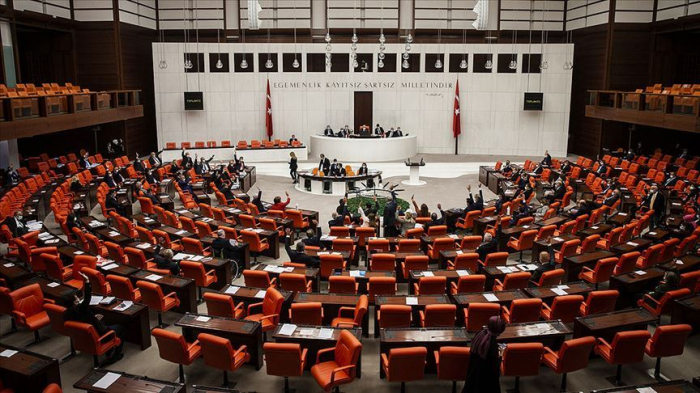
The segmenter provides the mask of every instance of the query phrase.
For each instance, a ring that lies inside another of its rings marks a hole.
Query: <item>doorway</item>
[[[355,132],[359,132],[361,125],[368,125],[370,133],[373,131],[373,92],[354,92],[354,128]]]

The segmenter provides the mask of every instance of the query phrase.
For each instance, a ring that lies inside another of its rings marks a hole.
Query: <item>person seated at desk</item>
[[[414,229],[416,226],[416,222],[413,216],[413,213],[409,211],[405,212],[404,217],[400,216],[399,211],[396,211],[395,216],[396,221],[399,225],[400,236],[405,236],[407,230]]]
[[[393,137],[394,131],[395,131],[393,127],[391,127],[389,131],[387,131],[384,135],[385,138],[389,138]]]
[[[606,175],[607,173],[608,168],[606,163],[601,159],[598,160],[599,165],[598,169],[596,171],[597,174],[601,176],[601,177]]]
[[[162,244],[164,243],[164,239],[162,237],[161,240],[156,246],[154,253],[153,259],[158,269],[168,269],[172,275],[179,275],[180,271],[179,261],[173,261],[174,254],[172,250],[167,248],[162,248]]]
[[[291,201],[288,192],[284,191],[287,198],[286,202],[282,202],[280,196],[275,196],[273,200],[273,204],[270,206],[269,210],[277,210],[284,211],[287,205],[289,205],[290,201]]]
[[[528,217],[532,215],[533,214],[531,206],[527,203],[523,201],[518,209],[518,211],[513,214],[513,222],[516,223],[522,218]]]
[[[24,219],[22,210],[16,210],[14,215],[5,219],[2,225],[6,225],[12,234],[13,238],[21,237],[29,232],[27,225],[24,224],[23,219]]]
[[[267,211],[267,209],[263,203],[261,198],[262,196],[262,192],[260,188],[256,186],[256,187],[258,191],[257,195],[253,198],[252,202],[258,209],[258,210],[261,214]]]
[[[322,135],[331,137],[335,136],[334,132],[331,127],[330,125],[327,125],[326,129],[324,130],[324,134]]]
[[[326,158],[324,154],[320,154],[320,162],[318,168],[318,170],[323,172],[323,173],[327,175],[330,173],[330,169],[331,165],[330,160]]]
[[[103,181],[110,187],[108,188],[118,188],[122,187],[124,180],[124,179],[118,171],[112,172],[108,170],[105,174]]]
[[[479,210],[483,210],[484,206],[483,203],[483,193],[481,187],[481,183],[478,186],[479,191],[479,195],[478,195],[475,200],[471,192],[471,185],[467,185],[467,189],[469,193],[467,200],[467,206],[464,210],[465,214],[471,211]]]
[[[403,133],[399,126],[393,133],[391,136],[392,137],[402,137],[403,135]]]
[[[85,323],[93,326],[100,337],[105,335],[110,331],[114,331],[117,337],[121,340],[121,344],[107,351],[108,358],[101,366],[103,367],[115,363],[124,357],[122,351],[125,342],[126,330],[123,325],[106,325],[103,321],[104,316],[101,314],[94,314],[90,306],[92,291],[89,279],[84,273],[79,272],[84,281],[83,296],[82,300],[75,293],[72,306],[68,306],[64,314],[64,320]]]
[[[330,172],[326,173],[324,170],[324,173],[329,176],[340,176],[338,175],[340,172],[340,165],[337,160],[338,159],[334,159],[332,164],[330,166]]]
[[[621,196],[621,193],[619,189],[614,189],[611,193],[611,194],[602,200],[601,206],[605,206],[612,207],[616,202],[620,200]]]
[[[341,127],[338,133],[337,132],[337,137],[347,137],[350,133],[350,131],[348,125],[344,126],[346,127]]]
[[[657,301],[660,301],[667,292],[676,290],[680,288],[680,279],[678,273],[674,271],[667,271],[664,275],[664,279],[656,286],[654,290],[647,294]],[[656,305],[644,297],[645,301],[651,306],[656,308]]]
[[[440,213],[439,219],[437,213],[433,212],[430,215],[431,221],[427,222],[424,226],[426,231],[431,227],[445,224],[445,216],[444,212],[440,203],[439,204],[438,202],[437,207]]]
[[[195,160],[194,165],[195,173],[198,175],[202,175],[210,172],[210,167],[209,163],[214,159],[214,155],[212,155],[210,159],[206,161],[204,157],[202,157],[197,162],[197,156],[195,153]]]
[[[76,192],[81,190],[85,187],[84,186],[77,175],[76,175],[71,178],[69,187],[71,191]]]
[[[106,197],[105,202],[107,209],[114,209],[118,214],[122,216],[126,216],[126,210],[124,206],[117,200],[116,195],[116,191],[113,189],[109,191]]]
[[[298,140],[294,134],[292,134],[291,137],[288,142],[289,142],[290,147],[291,146],[293,142],[297,142]]]
[[[85,169],[89,169],[93,167],[93,164],[90,163],[89,158],[89,153],[86,151],[84,155],[81,158],[79,162],[79,164],[80,168]]]
[[[669,176],[663,184],[664,187],[670,188],[674,188],[679,179],[676,175],[676,173],[675,172],[671,172],[670,171]]]
[[[216,236],[212,242],[212,249],[215,256],[219,258],[224,259],[234,260],[238,264],[242,261],[240,249],[239,251],[238,242],[234,239],[227,239],[224,229],[219,229],[215,232]]]
[[[180,174],[178,178],[178,185],[182,190],[183,192],[187,192],[191,194],[194,192],[190,183],[190,179],[184,174]]]
[[[374,134],[377,135],[382,136],[384,134],[384,130],[383,127],[380,126],[380,124],[377,124],[374,130]]]
[[[150,155],[149,159],[148,159],[151,166],[152,167],[159,167],[162,165],[162,161],[160,158],[161,153],[162,155],[163,150],[161,150],[156,153],[157,152],[151,152]]]
[[[177,174],[181,169],[180,167],[175,159],[173,159],[170,165],[170,174]]]
[[[481,261],[485,261],[487,255],[491,253],[497,252],[498,246],[502,232],[501,222],[501,218],[502,217],[498,216],[494,227],[496,230],[495,235],[493,235],[489,232],[484,233],[483,238],[483,242],[477,248],[475,252],[479,254],[479,258]]]
[[[548,151],[549,150],[546,150],[544,156],[544,157],[540,164],[545,167],[550,167],[552,164],[552,160],[551,156]]]
[[[560,168],[561,173],[565,175],[568,175],[571,170],[572,169],[571,164],[568,160],[564,160],[561,165]]]
[[[145,181],[149,184],[153,186],[157,186],[160,182],[156,177],[154,174],[154,171],[150,168],[145,171],[144,176]]]
[[[368,173],[368,169],[367,164],[363,162],[358,170],[357,175],[360,176],[367,175]]]
[[[546,240],[549,244],[546,251],[541,251],[539,255],[539,261],[541,265],[532,273],[532,277],[530,281],[530,286],[535,286],[534,284],[539,282],[541,277],[543,273],[557,269],[557,263],[555,258],[553,246],[551,244],[551,237],[548,237]]]
[[[580,216],[590,214],[594,207],[585,200],[582,199],[577,202],[577,206],[569,210],[569,214],[574,218],[576,218]]]
[[[146,170],[139,156],[137,151],[136,155],[133,165],[134,170],[138,173],[144,173]]]
[[[550,204],[554,203],[554,201],[558,199],[562,199],[566,191],[565,177],[562,175],[555,180],[553,189],[545,191],[544,195],[543,200],[546,204]]]
[[[140,181],[135,183],[135,187],[137,195],[145,197],[151,200],[151,202],[155,205],[157,205],[159,201],[158,200],[156,196],[148,189],[142,186],[144,185],[140,182]]]
[[[332,218],[328,223],[330,229],[330,227],[339,226],[344,226],[344,216],[339,215],[337,212],[333,212],[332,214]]]
[[[290,261],[294,263],[302,263],[308,267],[315,268],[320,267],[320,260],[308,255],[304,252],[305,248],[304,242],[299,242],[295,245],[296,250],[291,249],[291,229],[286,227],[285,232],[286,233],[285,240],[285,249],[288,255]]]
[[[66,218],[66,226],[69,232],[72,233],[72,229],[75,227],[76,228],[81,228],[81,230],[83,226],[82,223],[79,219],[78,215],[76,215],[74,211],[71,211]]]

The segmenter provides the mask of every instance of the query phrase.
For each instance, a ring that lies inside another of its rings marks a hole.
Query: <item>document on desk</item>
[[[278,330],[278,334],[286,336],[290,336],[296,331],[297,325],[293,324],[283,324],[279,331]]]
[[[196,261],[201,261],[204,257],[203,255],[198,255],[193,257],[189,260],[193,261],[198,262]]]
[[[108,372],[92,386],[99,389],[107,389],[115,382],[121,377],[121,375],[116,373]]]
[[[263,299],[265,297],[266,291],[264,290],[260,290],[256,293],[255,298],[258,298]]]
[[[106,270],[108,271],[118,267],[119,266],[115,263],[109,263],[109,264],[102,266],[101,269]]]
[[[198,316],[197,318],[196,316],[196,321],[201,322],[208,322],[212,319],[210,317],[202,316]]]
[[[459,277],[466,276],[470,275],[468,274],[470,273],[466,270],[458,270],[456,271]]]
[[[627,242],[627,244],[633,247],[635,247],[639,246],[639,244],[634,242]]]
[[[651,387],[641,387],[643,388],[638,388],[636,389],[638,393],[657,393],[657,391]]]
[[[151,244],[149,243],[141,243],[135,247],[141,249],[146,249],[150,248]]]
[[[551,291],[559,296],[561,296],[568,295],[568,294],[565,290],[558,288],[552,288]]]
[[[10,358],[11,357],[17,353],[18,353],[18,351],[9,349],[3,350],[5,351],[0,352],[0,357]]]
[[[225,290],[225,294],[232,294],[230,295],[236,294],[240,287],[236,286],[230,286]]]
[[[463,251],[460,249],[459,249],[455,251],[457,255],[459,255],[463,254]]]
[[[47,286],[51,288],[57,287],[61,284],[57,282],[50,282],[52,283],[48,283]]]
[[[90,299],[90,305],[97,305],[102,301],[103,297],[101,296],[92,295]]]
[[[180,230],[176,232],[176,235],[186,235],[188,232],[185,230]]]
[[[5,263],[3,266],[8,268],[11,267],[15,266],[14,263]]]
[[[133,304],[133,302],[132,301],[124,300],[118,305],[114,307],[114,310],[117,311],[121,312],[126,310],[130,308]]]
[[[418,298],[416,297],[408,296],[410,297],[406,297],[406,305],[418,305]]]
[[[322,339],[331,339],[333,336],[333,329],[325,328],[321,328],[318,334],[317,338]]]
[[[272,265],[266,265],[263,270],[269,272],[274,272],[276,268],[276,266]]]
[[[156,274],[153,274],[146,276],[145,279],[153,281],[157,281],[163,278],[162,276]]]
[[[423,277],[434,277],[434,273],[431,271],[424,271],[423,273],[422,271]]]
[[[498,302],[499,300],[499,298],[495,295],[494,294],[486,293],[487,294],[483,294],[483,296],[487,301],[492,302]]]

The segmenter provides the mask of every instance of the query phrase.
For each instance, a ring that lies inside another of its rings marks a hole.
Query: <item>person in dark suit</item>
[[[156,153],[157,152],[151,152],[148,160],[152,167],[158,167],[162,165],[162,161],[160,157],[161,153],[162,155],[163,150],[161,150]]]
[[[230,160],[227,166],[226,167],[226,171],[230,173],[234,173],[236,170],[236,165],[234,160]]]
[[[440,212],[440,216],[438,219],[438,216],[436,212],[432,212],[430,215],[431,221],[428,222],[424,225],[426,232],[430,227],[440,225],[444,225],[445,223],[445,217],[444,212],[440,203],[437,204],[438,211]]]
[[[496,220],[495,228],[496,228],[495,236],[488,232],[483,235],[483,240],[482,244],[477,247],[476,251],[479,255],[479,259],[484,262],[488,254],[493,253],[498,251],[498,246],[500,239],[502,231],[501,224],[501,217],[499,216]]]
[[[653,231],[659,224],[661,222],[661,218],[665,215],[666,203],[665,197],[660,191],[659,193],[658,187],[655,185],[650,188],[649,193],[643,201],[642,206],[654,211],[652,218],[650,227]]]
[[[614,189],[611,194],[603,200],[602,205],[606,206],[611,207],[619,200],[620,200],[621,194],[619,189]]]
[[[642,143],[640,140],[637,144],[635,151],[636,155],[638,156],[643,155],[643,150]]]
[[[116,181],[114,177],[111,172],[112,171],[107,171],[104,177],[103,181],[111,188],[117,188],[121,186],[116,182]]]
[[[267,211],[267,209],[263,203],[261,198],[262,196],[262,192],[260,188],[259,187],[257,189],[258,191],[257,195],[253,198],[252,202],[258,209],[258,210],[261,214]]]
[[[285,232],[286,233],[285,240],[285,249],[288,255],[290,261],[294,263],[302,263],[308,267],[317,268],[320,266],[320,260],[317,259],[308,255],[304,252],[305,248],[304,242],[298,242],[296,245],[296,250],[291,249],[291,229],[286,227]]]
[[[119,214],[123,216],[126,216],[126,211],[125,207],[121,204],[120,204],[116,198],[116,191],[114,190],[110,190],[106,197],[105,204],[108,209],[115,209],[115,211]]]
[[[318,167],[319,171],[323,171],[325,175],[326,174],[329,174],[331,165],[330,160],[326,158],[324,154],[320,154],[320,162]]]
[[[374,130],[374,134],[377,135],[383,135],[384,133],[384,131],[383,127],[380,126],[380,124],[377,124]]]
[[[210,171],[210,167],[209,163],[213,160],[214,156],[213,154],[209,160],[205,160],[204,156],[200,158],[198,162],[196,159],[196,155],[195,158],[194,168],[196,174],[201,175],[208,173]]]
[[[331,172],[331,176],[342,177],[346,176],[346,171],[342,163],[338,162],[334,161],[335,168],[334,169],[332,165]]]
[[[577,205],[578,206],[573,209],[570,210],[570,213],[573,218],[577,218],[577,217],[585,215],[589,215],[593,209],[593,206],[585,200],[582,199],[578,201]]]
[[[392,136],[393,137],[402,137],[403,135],[403,133],[399,126],[397,128]]]
[[[334,132],[330,126],[331,125],[327,125],[326,129],[324,130],[324,134],[325,136],[329,136],[331,137],[335,136]]]
[[[387,202],[384,209],[383,216],[384,237],[392,237],[397,235],[396,220],[396,215],[398,204],[396,198],[396,194],[393,190],[398,184],[390,187],[391,193],[392,198]]]
[[[89,169],[92,165],[89,160],[89,154],[90,153],[86,152],[85,153],[79,162],[81,168],[85,169]]]
[[[554,255],[554,251],[553,246],[549,244],[547,251],[540,252],[539,256],[539,260],[541,264],[532,274],[531,282],[531,286],[535,286],[534,283],[538,283],[543,273],[553,270],[557,269],[557,264]],[[546,239],[548,243],[551,243],[551,237]]]
[[[79,177],[76,175],[71,178],[70,182],[70,186],[69,186],[71,191],[78,191],[82,190],[84,186],[81,182]]]
[[[358,170],[358,176],[368,175],[368,169],[367,164],[363,162]]]
[[[157,244],[155,249],[153,258],[156,265],[158,269],[168,269],[172,275],[179,275],[180,271],[180,267],[178,261],[173,260],[174,254],[172,250],[167,248],[162,248],[163,238],[161,238],[161,243]]]
[[[15,184],[19,183],[20,179],[20,177],[18,173],[14,168],[14,167],[11,163],[5,172],[5,184],[8,185]]]
[[[134,169],[137,173],[141,173],[145,172],[146,169],[142,162],[139,158],[137,153],[136,157],[133,163],[133,167]]]
[[[689,158],[688,157],[688,150],[687,148],[683,148],[681,152],[678,156],[678,158],[685,159]]]
[[[657,301],[661,300],[666,293],[670,291],[676,290],[680,288],[680,279],[677,273],[673,271],[667,271],[664,276],[664,280],[657,285],[654,290],[648,293],[651,297]],[[646,298],[644,298],[647,303],[653,307],[657,305]]]
[[[677,177],[675,172],[670,172],[669,176],[666,180],[663,185],[665,187],[671,188],[675,187],[676,184],[679,179]]]
[[[598,175],[605,176],[607,173],[608,168],[604,161],[602,160],[598,160],[599,166],[596,172]]]
[[[136,188],[138,194],[151,200],[151,201],[154,205],[158,204],[158,200],[154,194],[148,189],[144,187],[143,188],[143,184],[140,181],[135,183],[135,190]]]
[[[528,217],[532,215],[532,211],[530,205],[526,202],[522,202],[519,207],[518,211],[513,214],[513,222],[517,223],[521,218],[523,218]]]
[[[481,184],[478,185],[479,194],[475,200],[471,192],[471,185],[467,185],[467,189],[469,193],[467,200],[467,206],[464,210],[465,214],[471,211],[478,210],[482,210],[484,205],[483,204],[483,193],[481,189]]]
[[[2,224],[7,226],[14,237],[19,237],[24,235],[29,232],[28,227],[24,224],[23,219],[24,219],[22,210],[17,210],[12,217],[8,217]]]
[[[158,185],[160,181],[155,177],[152,169],[147,169],[144,175],[144,179],[150,184],[156,186]]]
[[[289,140],[289,145],[292,145],[293,142],[297,142],[298,140],[294,134],[292,134],[291,138]]]
[[[183,192],[189,192],[191,195],[193,192],[193,190],[189,180],[184,174],[180,174],[178,180],[178,184],[180,188],[181,188]]]
[[[564,174],[569,174],[569,173],[571,170],[571,164],[568,160],[564,160],[560,168],[561,173]]]
[[[122,350],[125,340],[126,328],[121,325],[106,325],[103,321],[103,314],[94,314],[90,305],[92,289],[89,279],[84,273],[79,272],[84,281],[83,296],[82,300],[74,293],[73,305],[67,308],[64,314],[64,320],[86,323],[94,327],[99,337],[106,335],[110,331],[114,331],[117,337],[121,340],[121,344],[107,352],[108,359],[101,366],[112,364],[123,358]]]
[[[212,249],[216,257],[226,259],[233,260],[237,262],[235,263],[240,263],[241,259],[241,252],[238,246],[238,242],[233,239],[226,239],[225,232],[222,228],[216,231],[216,236],[212,242]]]
[[[552,165],[552,160],[551,156],[548,152],[546,149],[544,157],[540,164],[545,167],[548,167]]]
[[[336,212],[332,212],[332,218],[328,223],[329,229],[330,227],[339,226],[343,226],[344,224],[344,216],[341,215]]]
[[[190,153],[185,150],[185,148],[183,148],[181,153],[182,161],[181,159],[181,164],[182,168],[186,169],[186,170],[192,167],[194,163],[193,162],[192,158],[190,157]]]
[[[630,161],[630,162],[634,160],[635,156],[635,154],[633,150],[631,149],[629,149],[627,153],[624,157],[624,159]]]
[[[554,184],[554,189],[550,191],[545,192],[544,200],[548,204],[552,203],[558,199],[562,199],[566,192],[566,188],[565,181],[560,177]]]
[[[349,134],[349,130],[347,126],[343,127],[342,126],[336,136],[339,137],[347,137]]]

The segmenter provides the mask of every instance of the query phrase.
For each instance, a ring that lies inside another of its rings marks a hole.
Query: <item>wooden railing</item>
[[[659,93],[646,93],[600,90],[593,90],[589,92],[589,100],[586,109],[586,116],[605,120],[609,120],[693,132],[700,132],[700,96],[696,95],[667,94]]]

